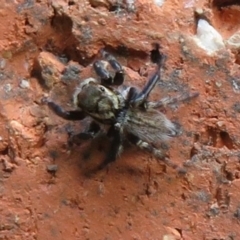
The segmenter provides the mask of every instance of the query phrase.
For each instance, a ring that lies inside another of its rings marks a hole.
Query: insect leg
[[[162,99],[158,101],[154,102],[146,102],[144,105],[146,109],[149,108],[155,108],[166,107],[168,105],[175,104],[179,102],[182,102],[187,101],[200,95],[199,94],[198,92],[193,92],[191,93],[186,93],[179,95],[178,95],[175,97],[171,97],[169,96]]]
[[[121,133],[119,129],[115,129],[111,128],[110,132],[112,133],[110,135],[114,137],[110,147],[110,150],[107,155],[104,161],[99,167],[99,169],[103,169],[106,166],[111,162],[115,161],[118,155],[120,155],[120,154],[122,150],[122,140]]]
[[[66,120],[81,120],[85,118],[86,116],[84,112],[79,110],[70,111],[66,111],[59,105],[52,101],[48,99],[43,99],[43,102],[46,103],[47,103],[48,107],[57,115],[62,118]]]
[[[167,158],[163,152],[161,150],[157,149],[150,144],[141,140],[140,138],[132,134],[128,134],[128,136],[127,137],[130,142],[131,143],[135,145],[140,148],[140,149],[145,150],[151,153],[158,159],[165,163],[168,166],[172,168],[177,170],[180,173],[185,173],[186,171],[185,169],[172,162],[169,158]]]
[[[82,141],[86,141],[95,137],[98,132],[100,131],[100,127],[96,122],[92,121],[89,126],[88,130],[85,132],[81,132],[77,134],[72,134],[72,132],[69,132],[70,136],[68,143],[70,146],[75,143],[79,145]]]

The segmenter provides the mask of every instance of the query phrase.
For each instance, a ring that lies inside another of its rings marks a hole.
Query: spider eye
[[[105,88],[103,87],[99,87],[99,88],[101,92],[105,92]]]

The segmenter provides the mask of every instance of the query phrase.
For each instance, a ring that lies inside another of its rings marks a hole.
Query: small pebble
[[[219,81],[216,81],[215,83],[217,87],[221,87],[222,85],[223,84]]]
[[[50,173],[56,173],[58,169],[58,165],[54,164],[50,164],[52,165],[47,165],[47,171]]]
[[[235,32],[227,41],[227,44],[232,48],[239,49],[240,47],[240,31]]]
[[[98,18],[98,23],[103,26],[107,25],[106,24],[106,23],[105,19],[101,18],[99,20]]]
[[[202,8],[196,8],[195,11],[195,13],[199,15],[203,15],[204,12]]]
[[[154,0],[154,2],[157,6],[161,7],[164,3],[166,1],[162,0]]]
[[[2,58],[1,60],[0,58],[0,69],[4,69],[6,65],[6,60]]]
[[[20,86],[20,87],[26,89],[24,88],[29,88],[30,86],[29,81],[23,79],[22,81],[21,79]]]
[[[4,90],[6,90],[4,91],[8,93],[9,92],[12,90],[12,85],[10,84],[5,84],[3,87]]]

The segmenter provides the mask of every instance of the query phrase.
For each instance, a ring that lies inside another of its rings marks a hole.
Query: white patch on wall
[[[197,33],[194,38],[194,39],[198,46],[205,50],[208,54],[212,54],[217,51],[221,49],[225,48],[225,44],[224,44],[222,36],[205,20],[203,19],[199,19],[197,26]]]
[[[165,0],[153,0],[153,1],[156,5],[160,7],[161,6],[164,4]]]

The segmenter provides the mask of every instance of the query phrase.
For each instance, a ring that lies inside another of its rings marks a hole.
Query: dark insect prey
[[[119,156],[123,149],[122,145],[124,140],[126,140],[142,149],[151,153],[157,158],[175,169],[182,170],[167,157],[165,153],[157,147],[159,143],[164,143],[170,138],[179,135],[179,128],[162,113],[155,109],[171,104],[198,96],[198,93],[186,93],[173,98],[167,97],[155,102],[148,101],[148,97],[152,90],[160,79],[161,68],[164,64],[166,57],[160,52],[158,44],[153,44],[154,47],[150,54],[152,62],[156,64],[156,68],[155,72],[148,81],[141,91],[134,87],[125,87],[121,86],[124,81],[124,70],[118,61],[110,54],[104,50],[101,50],[101,56],[107,61],[99,60],[94,62],[93,67],[96,73],[99,77],[100,81],[93,78],[88,78],[81,82],[73,94],[73,100],[76,110],[70,111],[65,111],[57,104],[49,99],[45,99],[50,109],[61,118],[68,120],[81,120],[88,116],[92,118],[89,128],[85,131],[72,136],[71,135],[70,142],[77,142],[80,140],[86,140],[94,138],[104,125],[107,130],[107,134],[112,140],[109,152],[99,168],[103,168],[109,163],[113,161]],[[105,67],[107,62],[113,69],[116,75],[112,77]]]

